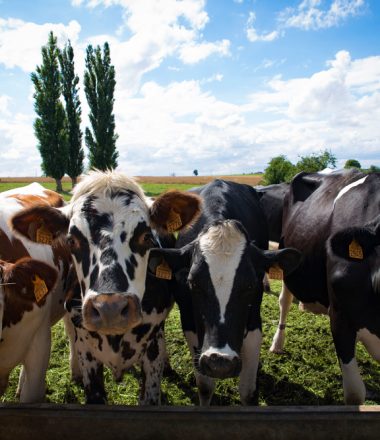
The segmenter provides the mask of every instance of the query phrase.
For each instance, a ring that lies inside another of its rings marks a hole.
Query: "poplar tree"
[[[79,77],[75,74],[74,57],[74,51],[69,40],[64,49],[59,54],[59,59],[61,71],[62,87],[62,92],[65,102],[65,107],[67,120],[68,140],[68,152],[66,172],[70,177],[72,181],[73,188],[77,181],[77,177],[83,173],[83,168],[84,152],[82,146],[82,132],[80,128],[81,120],[81,105],[79,97],[79,87],[78,89]]]
[[[34,130],[38,143],[37,147],[39,150],[42,160],[41,167],[45,175],[54,178],[56,182],[56,190],[62,193],[62,184],[61,180],[65,173],[67,158],[67,142],[66,119],[64,107],[60,100],[61,90],[61,82],[58,59],[59,51],[57,44],[57,38],[50,31],[47,45],[42,47],[41,51],[42,55],[42,64],[36,67],[36,72],[31,73],[31,79],[34,85],[35,91],[33,96],[35,100],[34,107],[37,117],[34,123]]]
[[[89,118],[92,130],[87,127],[85,133],[85,139],[86,145],[89,151],[89,162],[90,168],[96,168],[102,170],[117,168],[117,163],[118,153],[116,149],[116,141],[118,136],[115,133],[115,118],[113,113],[115,81],[115,70],[113,65],[111,65],[110,50],[107,41],[103,46],[103,54],[99,45],[94,49],[91,45],[87,46],[85,65],[86,63],[86,70],[84,76],[84,85],[87,101],[90,109]]]

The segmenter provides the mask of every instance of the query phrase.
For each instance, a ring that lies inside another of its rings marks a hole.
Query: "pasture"
[[[272,293],[264,295],[262,308],[263,330],[263,343],[261,351],[261,364],[259,370],[259,405],[341,405],[343,401],[341,376],[330,333],[328,318],[298,311],[297,304],[293,304],[289,316],[287,328],[286,354],[279,356],[268,352],[278,322],[278,296],[281,285],[279,281],[271,281]],[[174,307],[165,326],[167,346],[172,370],[166,373],[162,385],[162,403],[166,405],[196,405],[198,401],[190,355],[181,331],[178,309]],[[72,383],[69,375],[68,346],[61,321],[53,329],[53,346],[47,378],[47,401],[58,403],[84,403],[84,393],[80,386]],[[105,370],[106,387],[110,404],[120,404],[137,405],[139,370],[131,371],[125,375],[122,383],[116,384],[113,380],[110,371]],[[359,343],[357,357],[366,386],[370,392],[365,404],[380,404],[380,366],[369,357],[363,347]],[[204,183],[199,177],[189,178],[161,178],[139,179],[147,194],[154,196],[169,188],[186,189]],[[237,379],[218,381],[212,405],[239,405]],[[1,402],[13,402],[18,378],[18,368],[12,372],[9,386]],[[29,182],[19,182],[0,180],[0,192]],[[65,198],[69,199],[70,182],[64,182]],[[54,189],[54,182],[42,182],[48,189]],[[257,184],[259,180],[248,182],[244,178],[249,176],[240,176],[243,183]],[[169,182],[164,179],[178,179]]]

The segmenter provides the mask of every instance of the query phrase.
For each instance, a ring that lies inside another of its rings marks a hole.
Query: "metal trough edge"
[[[355,439],[376,440],[380,439],[380,406],[282,406],[260,407],[213,407],[205,409],[198,407],[143,407],[40,404],[0,404],[0,440],[28,440],[32,439],[53,440],[148,440],[152,439],[189,440],[233,439],[244,440],[286,440],[290,439],[305,440]]]

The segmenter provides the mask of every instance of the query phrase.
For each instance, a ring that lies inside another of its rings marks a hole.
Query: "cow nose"
[[[241,359],[236,356],[232,357],[228,357],[217,353],[212,353],[207,355],[201,355],[200,362],[200,369],[201,373],[211,377],[224,379],[225,378],[238,376],[241,370]]]
[[[139,299],[136,295],[115,293],[113,294],[99,294],[91,297],[84,303],[83,312],[83,321],[84,327],[91,331],[97,331],[106,334],[122,334],[140,324],[142,320],[141,307]]]

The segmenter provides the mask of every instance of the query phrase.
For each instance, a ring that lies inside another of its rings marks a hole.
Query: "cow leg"
[[[83,364],[82,373],[86,404],[106,404],[107,402],[106,394],[104,384],[103,368],[103,364],[93,359],[90,362],[87,358]]]
[[[272,344],[270,348],[270,352],[280,354],[284,354],[285,332],[286,321],[293,299],[293,295],[290,291],[286,286],[284,282],[282,282],[282,289],[279,298],[280,318],[278,327],[276,332],[273,338]]]
[[[349,324],[345,318],[334,312],[332,305],[330,308],[330,322],[333,339],[337,355],[341,368],[343,380],[344,400],[345,404],[352,405],[360,405],[364,403],[365,399],[366,391],[364,383],[361,377],[355,356],[356,334],[355,330]]]
[[[10,372],[7,370],[0,370],[0,397],[4,394],[8,385],[9,376]]]
[[[258,405],[256,387],[257,389],[257,375],[262,337],[262,333],[260,329],[256,329],[248,332],[243,341],[242,351],[241,355],[242,359],[242,370],[240,374],[239,387],[239,392],[242,404],[245,405]]]
[[[215,383],[214,379],[195,371],[195,375],[196,383],[198,390],[199,400],[201,406],[209,406],[214,392],[215,387]],[[190,351],[195,364],[196,351],[197,346],[198,348],[198,339],[196,333],[189,331],[185,331],[184,334]]]
[[[22,388],[24,384],[25,380],[25,371],[24,366],[22,366],[19,377],[18,385],[16,393],[16,397],[19,398],[20,398]]]
[[[45,398],[45,390],[46,386],[45,381],[50,355],[51,343],[50,321],[46,318],[37,331],[31,343],[23,363],[23,371],[21,375],[20,403],[42,402]]]
[[[71,320],[70,316],[67,312],[63,318],[66,333],[68,337],[69,341],[70,354],[69,359],[70,363],[71,377],[74,382],[81,385],[83,381],[82,377],[82,373],[79,364],[77,353],[75,347],[75,340],[76,336],[75,333],[76,331],[74,325]]]
[[[142,383],[141,384],[139,402],[140,405],[159,405],[161,396],[161,381],[166,357],[165,359],[166,352],[164,335],[162,326],[153,336],[146,349],[141,364]]]

